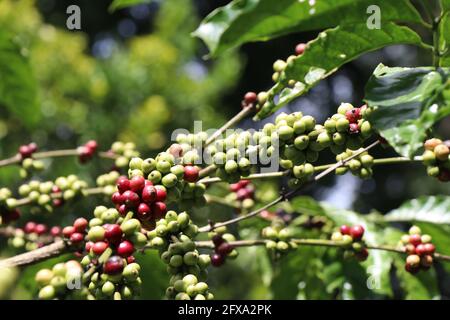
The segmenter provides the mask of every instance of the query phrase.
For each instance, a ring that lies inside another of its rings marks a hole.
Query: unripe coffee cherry
[[[406,263],[412,267],[415,267],[420,265],[420,257],[417,255],[409,255],[406,260]]]
[[[99,226],[93,226],[89,231],[87,236],[88,240],[95,242],[103,240],[105,236],[105,230],[103,227]],[[64,228],[63,231],[64,234],[64,230],[67,228]]]
[[[413,226],[409,229],[408,233],[411,235],[417,234],[420,235],[421,233],[421,229],[417,226]]]
[[[434,148],[434,153],[437,159],[441,161],[446,161],[449,159],[450,149],[446,145],[442,144],[438,145]]]
[[[435,148],[437,146],[441,144],[442,144],[442,140],[435,138],[434,138],[427,140],[424,144],[424,148],[427,150],[433,151]]]

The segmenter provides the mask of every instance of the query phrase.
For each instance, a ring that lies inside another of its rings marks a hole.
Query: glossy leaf
[[[424,196],[419,198],[408,201],[400,206],[398,209],[393,210],[383,217],[385,221],[394,222],[408,222],[410,223],[423,222],[435,224],[450,224],[450,196]]]
[[[27,57],[23,53],[20,46],[13,42],[12,38],[7,34],[0,30],[0,108],[5,107],[18,116],[27,124],[35,123],[39,118],[37,92],[37,85]]]
[[[450,3],[449,6],[448,11],[443,16],[439,25],[440,32],[439,47],[440,51],[442,52],[442,56],[440,59],[440,66],[445,67],[450,67]]]
[[[318,37],[309,43],[304,53],[289,63],[285,70],[285,80],[293,80],[297,81],[296,85],[292,88],[284,88],[279,94],[278,102],[273,100],[264,105],[256,116],[257,120],[262,119],[270,115],[287,103],[304,94],[321,80],[334,73],[340,67],[346,63],[353,60],[363,54],[392,44],[405,43],[418,45],[422,45],[420,37],[412,30],[406,27],[401,26],[388,22],[382,24],[381,29],[377,29],[369,30],[365,24],[354,25],[350,26],[340,26],[320,33]]]
[[[409,157],[414,156],[421,147],[426,137],[426,132],[438,120],[450,114],[450,102],[444,99],[442,94],[450,85],[446,79],[450,73],[450,68],[436,70],[431,67],[409,68],[390,68],[379,64],[366,86],[366,94],[365,99],[369,106],[376,108],[369,116],[370,122],[399,154]]]
[[[422,23],[421,18],[409,1],[403,0],[391,1],[369,0],[332,0],[328,1],[270,0],[236,0],[223,7],[217,9],[207,16],[194,34],[203,40],[207,45],[212,55],[216,56],[229,49],[247,42],[266,40],[293,32],[301,32],[311,30],[319,30],[346,24],[350,25],[365,24],[372,13],[368,8],[372,6],[378,6],[382,15],[382,23],[389,21],[397,21]]]

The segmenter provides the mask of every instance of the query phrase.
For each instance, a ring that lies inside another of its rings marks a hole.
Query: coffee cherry
[[[75,220],[73,225],[75,229],[76,232],[80,232],[80,233],[84,232],[88,225],[88,221],[84,218],[79,218]]]
[[[234,248],[233,246],[226,242],[225,242],[216,247],[216,252],[219,254],[224,256],[230,253]]]
[[[50,232],[51,236],[55,237],[60,236],[60,235],[62,231],[60,227],[58,226],[53,226],[50,230]]]
[[[48,229],[46,225],[42,224],[37,224],[35,227],[34,232],[39,235],[41,235],[47,232]]]
[[[350,227],[346,225],[342,225],[340,228],[340,230],[341,234],[346,235],[350,235],[351,228]]]
[[[306,48],[306,44],[304,43],[300,43],[295,47],[295,51],[296,55],[302,55],[304,52]]]
[[[417,255],[409,255],[406,260],[407,265],[414,267],[419,266],[420,262],[420,257]]]
[[[98,241],[93,244],[91,248],[94,254],[99,255],[100,255],[108,248],[108,244],[106,242],[102,241]],[[88,250],[87,250],[88,252],[90,251]]]
[[[190,182],[195,182],[198,180],[199,176],[199,171],[198,167],[194,166],[185,166],[184,169],[184,180]]]
[[[25,233],[32,233],[34,232],[36,227],[36,224],[37,223],[29,221],[31,222],[27,222],[25,226],[24,225],[24,229]]]
[[[140,202],[140,199],[138,194],[130,190],[126,190],[122,195],[123,196],[125,205],[129,208],[133,208],[138,206]]]
[[[218,267],[222,265],[225,261],[225,260],[224,256],[217,253],[214,253],[211,257],[211,264],[216,267]]]
[[[410,243],[415,246],[419,246],[417,245],[421,244],[421,236],[418,234],[411,234],[410,237]]]
[[[244,101],[246,105],[249,105],[255,103],[257,100],[257,94],[254,92],[247,92],[244,96]]]
[[[166,204],[163,202],[156,202],[152,204],[151,210],[153,214],[156,219],[160,219],[161,218],[166,214],[167,210]]]
[[[128,180],[128,178],[124,176],[120,176],[117,180],[117,187],[120,193],[122,193],[130,189],[130,180]]]
[[[130,190],[136,192],[136,193],[141,191],[143,189],[145,185],[145,181],[144,177],[140,176],[136,176],[132,178],[129,183],[130,187]]]
[[[29,145],[23,145],[19,147],[19,154],[20,154],[22,159],[28,158],[32,156],[33,152],[32,147],[31,149]]]
[[[429,255],[433,255],[435,252],[435,246],[433,244],[429,243],[425,243],[424,246],[424,253]]]
[[[363,249],[355,253],[355,258],[359,261],[364,261],[368,258],[369,254],[368,250],[365,248],[361,248]]]
[[[117,252],[120,256],[125,258],[130,256],[132,255],[134,251],[134,247],[132,243],[126,239],[119,244],[117,248]]]
[[[103,240],[105,236],[105,230],[103,227],[99,226],[93,226],[89,231],[87,237],[89,240],[94,242]],[[64,234],[64,230],[63,228],[63,232]]]
[[[67,226],[63,228],[62,233],[66,238],[70,238],[71,235],[75,232],[75,228],[72,226]]]
[[[78,243],[82,242],[84,239],[84,235],[82,233],[74,232],[70,237],[70,241],[75,244]]]
[[[112,243],[116,243],[120,241],[122,237],[123,233],[121,228],[119,225],[115,224],[106,224],[108,225],[104,225],[104,238],[110,242]]]
[[[423,244],[418,244],[416,248],[415,246],[415,253],[420,256],[424,255],[426,252],[425,245]]]
[[[162,186],[156,186],[156,197],[155,201],[162,202],[164,202],[166,200],[167,194],[166,189]]]
[[[408,231],[410,235],[418,234],[419,236],[421,233],[421,229],[417,226],[413,226],[408,230],[410,231]]]
[[[109,275],[113,275],[118,274],[122,272],[124,267],[124,263],[122,258],[118,256],[111,256],[105,263],[103,267],[104,274],[105,273]]]

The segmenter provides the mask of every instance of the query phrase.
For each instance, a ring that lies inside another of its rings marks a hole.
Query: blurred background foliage
[[[104,151],[116,140],[133,141],[144,156],[151,156],[170,144],[172,131],[177,128],[192,129],[194,120],[201,120],[204,129],[216,128],[239,110],[242,95],[248,90],[259,91],[271,87],[272,61],[289,56],[298,42],[305,42],[315,37],[315,33],[294,34],[265,43],[246,44],[238,51],[216,60],[203,60],[207,50],[199,40],[189,36],[205,15],[229,1],[191,0],[159,0],[109,13],[110,1],[68,0],[0,0],[0,31],[13,38],[23,56],[29,59],[30,86],[36,83],[37,100],[35,109],[21,109],[20,105],[7,108],[0,106],[0,159],[14,155],[21,144],[31,141],[48,150],[72,148],[90,139],[97,139]],[[365,274],[358,265],[333,259],[335,251],[316,248],[304,248],[273,264],[262,248],[242,249],[238,259],[211,271],[210,283],[217,298],[254,299],[276,298],[307,299],[405,297],[401,292],[379,295],[368,292],[367,288],[352,288],[357,282],[364,286]],[[418,164],[376,168],[373,179],[361,181],[350,175],[326,178],[320,186],[311,187],[304,192],[318,200],[328,201],[336,207],[368,213],[374,210],[384,213],[399,206],[405,200],[425,194],[449,194],[448,187],[427,176],[424,167]],[[428,65],[431,61],[418,49],[407,46],[393,46],[361,57],[312,89],[310,93],[277,112],[301,111],[324,121],[342,101],[360,104],[365,83],[378,63],[400,66]],[[93,184],[97,175],[108,170],[113,163],[94,161],[82,167],[75,159],[60,159],[45,163],[51,168],[38,176],[43,180],[74,173]],[[165,267],[154,253],[137,256],[142,265],[144,287],[142,298],[160,299],[168,283]],[[56,263],[61,257],[10,274],[18,279],[18,284],[12,291],[0,290],[0,298],[29,299],[37,292],[32,280],[37,269]],[[76,215],[89,216],[95,206],[101,203],[103,198],[85,200],[69,209],[63,208],[50,217],[33,217],[34,220],[55,224],[69,223]],[[219,220],[233,215],[233,211],[216,204],[194,212],[200,225],[210,218]],[[82,31],[66,30],[66,8],[73,3],[79,5],[82,13]],[[275,197],[280,186],[278,180],[257,184],[259,200],[266,202]],[[17,167],[0,169],[0,184],[14,189],[20,184]],[[244,223],[238,234],[244,238],[255,238],[264,221]],[[441,122],[438,130],[442,136],[449,137],[450,123],[446,120]],[[264,123],[254,123],[248,118],[240,126],[260,128]],[[303,236],[319,237],[319,232],[303,229]],[[378,150],[374,155],[394,156],[391,150]],[[226,195],[226,189],[219,186],[213,191],[219,195]],[[322,157],[324,164],[334,161],[332,154]],[[433,298],[431,291],[424,290],[420,298]],[[439,281],[448,285],[448,277],[443,273]],[[351,275],[355,281],[346,281],[342,274]],[[5,256],[13,254],[6,249],[0,253]],[[444,297],[449,292],[441,290]]]

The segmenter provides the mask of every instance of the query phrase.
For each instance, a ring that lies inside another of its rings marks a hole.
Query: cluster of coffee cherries
[[[218,267],[224,264],[227,259],[234,259],[238,257],[238,252],[230,242],[236,241],[236,239],[232,233],[226,233],[226,227],[222,227],[215,230],[209,233],[208,235],[214,245],[214,252],[211,256],[211,263],[214,267]]]
[[[89,291],[88,299],[130,299],[139,294],[141,283],[139,276],[140,267],[135,261],[134,253],[138,249],[143,247],[147,242],[147,238],[141,227],[139,220],[132,218],[132,211],[123,218],[115,208],[107,208],[103,206],[97,206],[94,211],[94,217],[89,221],[79,217],[72,226],[65,227],[62,232],[65,237],[69,239],[72,245],[78,245],[81,252],[85,254],[81,261],[85,271],[83,280]]]
[[[80,163],[86,163],[92,159],[96,153],[98,149],[98,145],[97,141],[94,140],[90,140],[83,145],[79,147],[78,148],[78,156]]]
[[[411,273],[411,274],[415,274],[421,270],[428,270],[432,266],[433,262],[433,256],[435,252],[435,247],[432,243],[432,239],[430,235],[426,234],[422,234],[421,229],[417,226],[412,226],[409,230],[408,234],[402,236],[400,243],[400,246],[403,247],[407,255],[405,267],[405,270]]]
[[[112,144],[110,150],[107,152],[118,157],[115,160],[115,167],[119,168],[123,168],[127,167],[130,161],[133,157],[139,157],[140,153],[137,151],[136,146],[135,144],[131,142],[127,142],[125,143],[121,141],[117,141]]]
[[[254,206],[255,202],[254,203],[255,195],[255,188],[251,181],[243,179],[236,183],[230,185],[229,188],[232,196],[232,200],[236,200],[240,203],[240,207],[245,208],[243,209],[248,209]]]
[[[267,239],[266,244],[266,248],[273,258],[278,259],[289,251],[298,247],[298,246],[295,242],[291,241],[293,234],[292,229],[287,226],[283,220],[279,219],[273,219],[270,226],[263,228],[261,232],[261,236],[265,239]]]
[[[367,179],[371,177],[373,173],[372,167],[374,162],[374,158],[367,152],[362,152],[357,156],[349,161],[344,165],[336,169],[335,172],[338,175],[342,175],[346,173],[350,170],[352,174],[362,179]],[[341,161],[346,159],[350,157],[356,153],[361,152],[361,149],[353,151],[354,150],[347,149],[345,152],[341,153],[336,156],[336,161]]]
[[[206,282],[208,274],[206,268],[210,265],[211,261],[209,255],[199,254],[193,239],[198,234],[198,227],[191,220],[189,216],[186,212],[177,213],[174,211],[167,211],[165,217],[156,222],[156,228],[148,232],[149,243],[151,247],[159,251],[162,261],[167,264],[167,270],[170,275],[170,285],[165,292],[168,299],[185,300],[195,299],[196,300],[209,300],[215,298],[210,292]]]
[[[66,300],[68,299],[81,300],[86,298],[87,292],[86,288],[81,287],[81,282],[83,271],[82,267],[78,261],[74,260],[70,260],[64,263],[57,263],[50,269],[46,268],[38,271],[35,276],[35,280],[39,287],[38,297],[42,300],[50,300],[59,299]]]
[[[28,251],[36,249],[45,245],[53,242],[56,240],[61,238],[61,228],[58,226],[54,226],[50,228],[46,225],[42,223],[37,223],[33,221],[29,221],[21,228],[14,228],[12,232],[12,236],[8,239],[8,243],[14,248],[19,249],[23,248]]]
[[[350,226],[346,225],[342,225],[339,229],[339,231],[334,232],[331,237],[331,240],[334,241],[339,242],[343,244],[344,256],[345,258],[349,258],[353,257],[360,261],[364,261],[368,258],[369,254],[364,242],[363,237],[365,230],[363,226],[359,225]]]
[[[152,228],[156,220],[162,218],[166,212],[167,208],[165,203],[167,192],[166,188],[161,185],[155,185],[150,181],[141,176],[136,175],[129,180],[126,176],[122,176],[117,179],[117,192],[113,193],[112,197],[112,201],[121,215],[126,215],[128,211],[133,211],[136,215],[137,219],[142,222],[145,227]]]
[[[21,215],[20,211],[16,208],[16,204],[17,200],[14,198],[12,198],[12,193],[10,189],[6,188],[0,188],[0,211],[1,225],[5,225],[10,223],[19,219]]]
[[[427,173],[429,176],[438,178],[441,182],[446,182],[450,181],[450,140],[445,141],[435,138],[433,138],[426,141],[424,145],[425,150],[423,154],[423,161],[427,168]]]
[[[21,165],[20,175],[23,179],[27,177],[32,173],[38,171],[42,171],[44,168],[44,163],[39,160],[33,159],[33,154],[38,151],[38,147],[36,143],[32,142],[31,143],[23,145],[19,147],[18,154],[21,160]]]
[[[53,208],[61,206],[66,201],[70,201],[83,194],[83,190],[87,188],[88,186],[86,182],[80,179],[75,175],[70,175],[66,177],[59,177],[54,181],[48,181],[42,182],[37,180],[33,180],[20,186],[18,191],[21,196],[28,199],[31,203],[35,205],[31,210],[32,213],[39,213],[43,209],[48,212],[53,212]]]
[[[103,194],[104,194],[108,196],[112,196],[113,193],[117,191],[117,187],[116,186],[118,178],[119,180],[120,174],[118,171],[113,170],[105,174],[98,176],[96,180],[96,184],[97,186],[102,188],[103,190]]]

